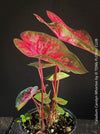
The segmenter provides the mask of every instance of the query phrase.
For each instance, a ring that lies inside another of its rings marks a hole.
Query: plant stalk
[[[58,92],[59,86],[59,79],[58,79],[57,83],[56,94],[56,98],[58,96]],[[61,70],[59,68],[59,72],[61,72]]]
[[[53,97],[56,97],[56,92],[57,80],[57,64],[55,67],[55,72],[54,85],[54,89],[53,87],[54,90]],[[52,112],[54,112],[55,101],[53,100],[52,108]]]
[[[45,130],[44,117],[43,104],[43,94],[44,88],[43,75],[42,67],[41,63],[41,59],[39,59],[40,71],[41,85],[42,94],[41,97],[41,130],[44,131]]]
[[[40,77],[41,79],[41,72],[39,67],[38,70]],[[43,82],[44,92],[46,93],[45,87]]]

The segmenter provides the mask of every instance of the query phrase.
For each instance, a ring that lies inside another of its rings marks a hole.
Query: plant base
[[[28,113],[31,113],[33,117],[32,119],[32,123],[30,126],[28,122],[26,122],[25,126],[27,127],[23,127],[21,123],[19,123],[21,129],[23,134],[73,134],[74,130],[75,132],[76,124],[76,119],[75,117],[69,110],[65,109],[64,110],[69,113],[69,117],[67,117],[64,115],[59,115],[57,119],[56,118],[55,123],[51,124],[53,125],[49,127],[50,126],[46,125],[46,128],[44,132],[41,132],[40,126],[38,118],[38,114],[36,110],[33,110]]]

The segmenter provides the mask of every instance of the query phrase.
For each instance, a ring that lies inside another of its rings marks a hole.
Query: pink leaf
[[[87,71],[82,64],[76,55],[69,51],[67,47],[61,41],[56,38],[44,33],[39,32],[27,31],[21,34],[22,41],[18,39],[14,39],[15,46],[23,53],[26,55],[30,57],[41,58],[41,60],[48,61],[46,62],[52,63],[57,65],[63,70],[68,72],[71,71],[75,73],[86,73]]]
[[[39,87],[35,86],[33,87],[29,87],[21,91],[18,95],[16,99],[16,106],[19,111],[31,98],[35,93],[36,95],[36,92],[38,88]]]
[[[53,23],[47,23],[39,16],[35,14],[36,18],[41,22],[48,26],[55,34],[59,39],[75,46],[90,52],[94,54],[98,54],[96,55],[100,56],[100,51],[95,48],[92,40],[89,34],[84,30],[76,30],[72,29],[65,24],[57,15],[49,11],[47,11],[47,14],[49,18],[50,18]]]

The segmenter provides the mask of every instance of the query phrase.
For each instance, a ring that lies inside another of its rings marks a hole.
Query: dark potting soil
[[[49,127],[50,126],[46,125],[46,128],[44,132],[41,132],[40,129],[39,120],[35,118],[39,116],[38,115],[37,113],[33,113],[32,116],[33,117],[31,121],[32,124],[30,126],[29,123],[30,122],[26,122],[25,124],[26,128],[23,127],[23,130],[27,132],[29,134],[66,134],[70,133],[73,129],[75,125],[75,121],[70,117],[66,117],[65,115],[59,115],[59,116],[56,122],[54,123],[53,124],[53,125]]]

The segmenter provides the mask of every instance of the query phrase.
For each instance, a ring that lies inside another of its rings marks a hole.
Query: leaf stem
[[[41,79],[41,72],[39,68],[38,69],[38,71]],[[46,94],[46,90],[44,84],[43,82],[44,91]]]
[[[54,86],[54,96],[55,98],[56,89],[57,77],[57,64],[55,67],[55,73]]]
[[[57,68],[58,68],[56,64],[55,68],[55,72],[54,85],[54,89],[53,87],[54,90],[53,97],[56,97],[56,92],[57,80]],[[53,100],[52,108],[52,112],[54,112],[55,101]]]
[[[57,84],[56,94],[56,98],[58,96],[58,92],[59,86],[59,81],[58,79]]]
[[[59,80],[58,78],[57,85],[56,94],[56,98],[58,96],[58,92],[59,86]],[[60,72],[61,72],[60,68],[59,71]]]
[[[35,103],[37,109],[39,113],[40,116],[40,110],[38,106],[38,104],[41,108],[41,105],[35,100],[33,96],[32,97],[32,98]]]
[[[40,71],[41,85],[42,92],[41,99],[41,130],[44,131],[45,130],[44,119],[43,105],[43,94],[44,88],[43,75],[42,67],[41,63],[41,59],[39,58]]]

